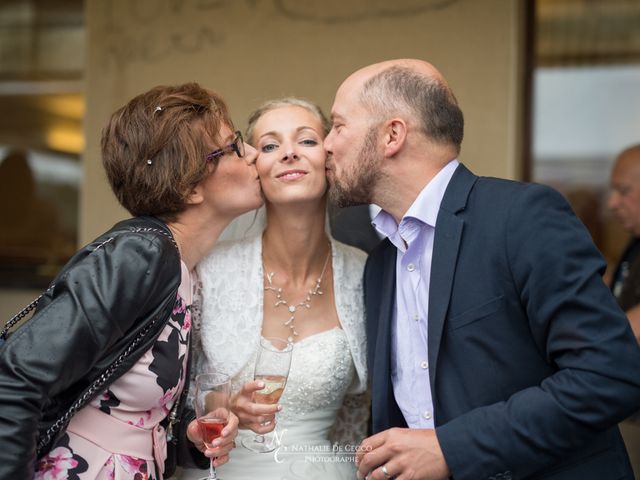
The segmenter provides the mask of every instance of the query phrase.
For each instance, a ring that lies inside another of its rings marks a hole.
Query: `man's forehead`
[[[351,77],[350,77],[341,84],[336,93],[332,110],[332,116],[340,113],[340,111],[351,106],[358,103],[360,89],[358,83]]]
[[[611,184],[625,186],[638,184],[640,180],[640,162],[622,158],[614,165],[611,174]]]

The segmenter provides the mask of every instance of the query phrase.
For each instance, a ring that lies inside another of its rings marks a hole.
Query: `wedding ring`
[[[386,467],[386,465],[383,465],[381,468],[381,470],[386,479],[390,479],[395,478],[391,475],[390,475]]]

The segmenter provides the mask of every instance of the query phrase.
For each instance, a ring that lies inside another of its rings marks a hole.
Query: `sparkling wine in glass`
[[[254,398],[255,402],[261,404],[274,404],[278,403],[283,393],[287,378],[285,375],[255,375],[255,380],[262,381],[265,385],[264,389],[254,392]]]
[[[274,404],[278,403],[285,387],[290,367],[293,348],[293,344],[282,338],[270,337],[261,337],[255,368],[254,379],[261,381],[266,385],[263,389],[254,392],[254,402],[262,404]],[[271,452],[277,448],[277,437],[271,434],[269,442],[265,441],[265,436],[257,434],[252,438],[246,438],[242,443],[247,449],[260,453]]]
[[[220,437],[223,429],[227,424],[229,417],[230,380],[227,374],[220,373],[205,373],[196,376],[196,384],[194,405],[196,414],[197,422],[204,442],[207,447],[211,448],[213,441]],[[210,459],[210,464],[209,475],[200,480],[222,480],[217,477],[215,468],[213,463],[214,459]]]

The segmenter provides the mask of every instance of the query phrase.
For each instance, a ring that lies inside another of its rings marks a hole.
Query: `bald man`
[[[611,176],[611,192],[608,203],[610,210],[632,237],[616,267],[612,282],[612,290],[621,308],[625,310],[636,338],[640,343],[640,144],[628,148],[619,154],[614,164]]]
[[[408,59],[373,64],[354,73],[338,88],[332,110],[332,128],[323,145],[328,152],[327,169],[332,200],[342,206],[373,203],[383,208],[372,224],[386,239],[371,253],[365,271],[369,374],[372,391],[372,436],[364,440],[357,455],[358,477],[373,479],[533,479],[574,480],[634,479],[617,424],[640,405],[640,351],[627,321],[601,277],[606,265],[586,230],[560,194],[545,186],[476,176],[458,161],[463,134],[463,116],[452,92],[440,72],[427,62]]]

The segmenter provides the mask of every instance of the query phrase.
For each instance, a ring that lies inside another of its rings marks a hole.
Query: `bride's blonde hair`
[[[294,97],[287,97],[283,98],[270,100],[261,105],[260,107],[250,114],[248,121],[248,125],[245,136],[248,143],[254,146],[253,135],[255,126],[258,120],[267,112],[280,108],[295,106],[303,108],[311,113],[319,119],[323,129],[322,133],[323,137],[327,135],[331,127],[330,122],[317,104],[307,100]]]

